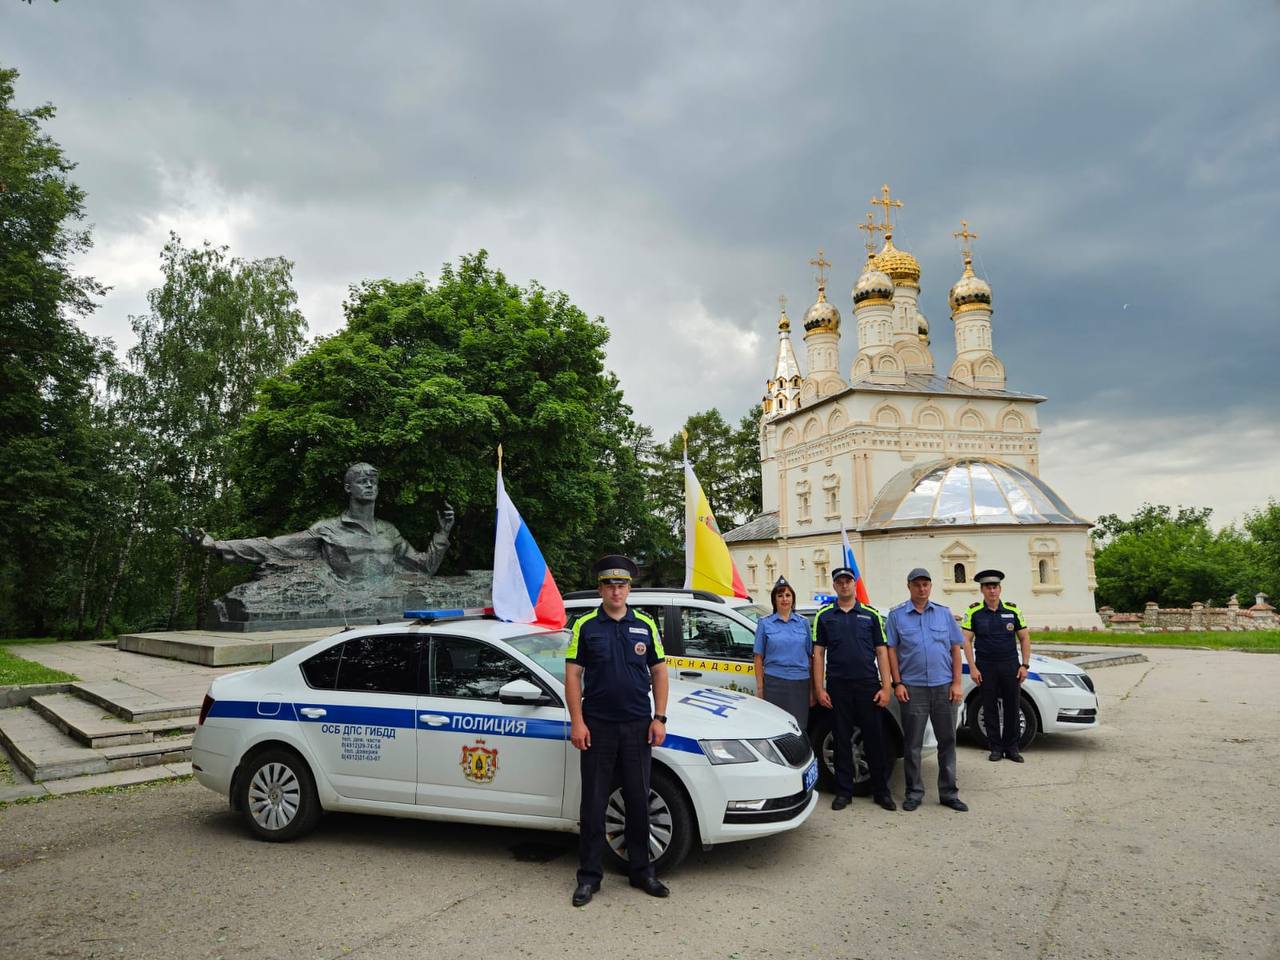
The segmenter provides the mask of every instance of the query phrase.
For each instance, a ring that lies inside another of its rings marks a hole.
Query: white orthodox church
[[[963,273],[949,291],[957,354],[945,376],[935,369],[928,323],[919,306],[921,268],[915,257],[893,245],[892,209],[901,206],[885,186],[875,203],[885,208],[881,223],[868,214],[868,259],[851,292],[858,349],[845,380],[840,371],[841,315],[826,295],[826,261],[819,251],[817,300],[803,316],[807,372],[802,370],[792,346],[790,321],[784,308],[779,319],[776,367],[766,383],[760,432],[763,513],[725,535],[735,562],[753,596],[766,595],[777,576],[786,575],[802,598],[830,590],[830,570],[840,563],[842,525],[847,531],[873,603],[884,609],[907,598],[905,576],[912,567],[923,566],[933,575],[933,598],[958,612],[981,596],[973,574],[994,567],[1006,572],[1003,595],[1021,606],[1033,628],[1098,628],[1090,522],[1075,514],[1039,476],[1038,396],[1007,389],[1005,367],[992,348],[992,287],[973,272],[967,224],[962,224]],[[883,247],[875,253],[874,233],[884,232]]]

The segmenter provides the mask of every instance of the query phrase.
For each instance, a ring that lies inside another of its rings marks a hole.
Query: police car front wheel
[[[674,777],[655,764],[652,769],[649,803],[650,835],[650,857],[656,873],[661,873],[673,869],[686,857],[691,846],[695,827],[688,799]],[[605,835],[609,859],[618,867],[625,870],[628,863],[625,832],[625,807],[620,788],[611,794],[606,810]]]
[[[238,779],[238,805],[251,831],[260,839],[277,842],[292,840],[311,830],[319,819],[321,810],[310,770],[298,755],[288,750],[273,747],[247,760]]]
[[[1039,726],[1034,708],[1026,696],[1019,695],[1020,710],[1019,723],[1020,732],[1019,739],[1019,750],[1026,750],[1039,733]],[[975,692],[966,711],[966,724],[972,737],[985,748],[987,737],[985,727],[985,714],[980,695]],[[1003,705],[997,704],[1002,719],[1003,715]]]

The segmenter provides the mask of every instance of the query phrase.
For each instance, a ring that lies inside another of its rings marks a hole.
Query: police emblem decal
[[[647,650],[647,645],[642,642],[637,642],[634,646],[634,650],[637,655],[644,655]]]
[[[484,739],[477,739],[474,746],[462,746],[460,765],[467,780],[479,783],[489,783],[494,780],[498,769],[498,748],[486,748]]]
[[[1007,622],[1006,625],[1006,629],[1011,632],[1015,630],[1015,626],[1013,622]]]

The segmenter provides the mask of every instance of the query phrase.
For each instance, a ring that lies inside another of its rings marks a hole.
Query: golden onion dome
[[[988,283],[974,274],[970,260],[966,257],[964,274],[952,287],[948,296],[952,314],[980,308],[990,309],[992,302],[992,290]]]
[[[818,300],[805,312],[803,323],[806,334],[814,331],[833,332],[839,332],[840,316],[838,309],[825,299],[825,286],[819,286]]]
[[[911,286],[918,289],[921,271],[918,261],[910,254],[895,247],[892,242],[892,234],[886,234],[884,246],[872,261],[874,268],[888,275],[896,286]]]
[[[867,265],[852,289],[852,297],[855,307],[868,302],[892,301],[894,289],[893,283],[889,275],[877,268],[871,260]]]

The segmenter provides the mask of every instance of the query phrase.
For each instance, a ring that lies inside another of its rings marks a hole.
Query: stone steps
[[[77,681],[70,686],[72,694],[97,705],[123,719],[131,722],[169,719],[198,714],[201,704],[202,696],[188,701],[178,701],[170,700],[118,680]]]
[[[149,743],[158,737],[193,731],[198,717],[189,714],[174,718],[129,722],[120,719],[113,713],[104,713],[105,708],[96,703],[81,699],[72,694],[55,694],[32,697],[29,705],[50,723],[82,744],[94,748],[126,744]]]

